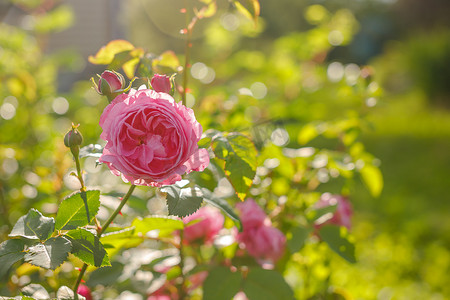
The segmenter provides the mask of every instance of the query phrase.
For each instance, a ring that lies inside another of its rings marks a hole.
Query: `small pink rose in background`
[[[184,240],[188,243],[192,243],[198,241],[202,243],[211,243],[219,231],[223,228],[224,222],[224,217],[219,210],[213,207],[207,206],[203,206],[197,211],[193,214],[183,218],[183,222],[186,224],[194,220],[201,220],[196,223],[188,226],[184,229]]]
[[[246,230],[244,226],[243,232],[238,234],[238,241],[244,244],[249,254],[254,257],[260,259],[266,259],[275,262],[279,260],[283,254],[285,247],[286,239],[282,232],[276,228],[269,226],[264,225]]]
[[[191,275],[189,278],[189,282],[190,280],[191,284],[189,287],[189,291],[193,291],[194,290],[198,287],[201,286],[208,276],[208,271],[202,271]]]
[[[233,300],[248,300],[247,296],[246,295],[243,291],[238,292],[234,297]]]
[[[161,92],[169,94],[171,94],[172,88],[171,84],[170,77],[166,75],[155,74],[152,78],[151,81],[151,85],[153,89],[157,92]]]
[[[241,221],[244,228],[250,228],[262,226],[266,219],[268,220],[266,215],[264,211],[253,199],[249,198],[242,202],[236,204],[236,208],[240,211]]]
[[[147,296],[147,300],[174,300],[168,295],[152,295],[148,297]]]
[[[98,84],[96,87],[97,92],[102,95],[108,95],[120,92],[125,88],[125,81],[124,77],[120,73],[113,71],[106,70],[101,74],[99,79]]]
[[[107,142],[99,161],[106,164],[114,175],[121,175],[123,180],[138,185],[155,186],[170,185],[181,179],[181,175],[195,171],[202,171],[209,165],[209,155],[207,149],[199,149],[197,143],[201,138],[202,126],[198,123],[192,110],[176,102],[169,94],[159,93],[149,89],[132,90],[127,94],[119,94],[104,110],[100,119],[100,125],[103,130],[101,137]]]
[[[317,203],[315,205],[316,208],[321,208],[336,205],[336,210],[333,214],[325,215],[318,219],[315,224],[319,228],[324,225],[329,224],[344,226],[350,230],[351,228],[351,219],[353,212],[352,205],[346,197],[339,195],[335,195],[328,193],[323,193]]]
[[[237,203],[237,207],[240,212],[240,216],[243,227],[243,231],[237,234],[237,239],[245,248],[249,254],[259,260],[269,260],[273,263],[280,259],[285,250],[286,238],[281,231],[271,225],[270,221],[264,212],[253,199],[247,199],[244,203]]]
[[[90,289],[85,285],[82,284],[78,286],[77,293],[78,294],[86,298],[86,300],[91,300],[93,299],[91,293]]]

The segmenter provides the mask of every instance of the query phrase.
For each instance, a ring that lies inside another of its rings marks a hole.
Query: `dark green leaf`
[[[167,193],[166,201],[168,206],[169,214],[174,215],[180,217],[184,217],[193,213],[198,210],[201,205],[203,199],[200,190],[195,188],[181,188],[175,185],[161,187],[161,191]]]
[[[75,229],[78,227],[84,226],[88,224],[88,221],[86,209],[84,202],[86,200],[88,207],[91,216],[95,216],[97,213],[100,206],[100,190],[90,190],[85,192],[77,192],[72,194],[64,199],[60,205],[57,213],[55,226],[57,230],[68,230]],[[85,196],[85,199],[82,198]]]
[[[94,271],[90,274],[89,279],[86,283],[88,286],[105,285],[105,286],[113,284],[117,284],[118,279],[122,273],[124,266],[124,265],[118,262],[113,262],[111,266],[110,267],[106,267],[100,268]]]
[[[229,268],[220,266],[215,268],[210,271],[208,276],[204,282],[203,289],[203,300],[230,300],[235,294],[239,292],[241,285],[242,277],[241,273],[237,272],[232,272]]]
[[[30,247],[25,255],[25,261],[32,264],[43,268],[50,269],[54,270],[64,262],[72,248],[69,240],[63,237],[53,237],[42,243],[44,244],[39,243],[35,245]]]
[[[66,235],[72,244],[72,253],[86,264],[97,267],[109,266],[110,262],[107,254],[103,246],[98,237],[89,231],[84,229],[79,228],[74,230],[69,231]]]
[[[291,300],[295,299],[294,294],[290,286],[286,282],[281,274],[274,270],[267,270],[259,268],[251,269],[250,270],[247,277],[244,281],[243,290],[247,297],[251,300],[255,299],[262,300]]]
[[[30,239],[36,239],[45,240],[53,233],[55,224],[55,220],[52,218],[44,217],[40,212],[35,209],[30,209],[27,215],[21,217],[16,223],[14,227],[9,235],[11,237],[16,237],[18,236]]]
[[[239,217],[232,208],[226,200],[218,197],[214,196],[212,192],[204,188],[201,189],[204,199],[204,201],[222,210],[227,216],[231,218],[239,230],[243,229],[242,228],[242,224],[241,221]]]
[[[12,265],[16,262],[23,258],[25,254],[23,251],[24,247],[24,242],[19,239],[13,239],[11,240],[7,240],[0,244],[0,278],[4,276]]]
[[[319,235],[322,239],[324,241],[328,244],[331,249],[337,253],[342,257],[348,261],[352,263],[356,263],[355,252],[355,248],[354,244],[350,242],[347,238],[346,231],[338,226],[330,225],[325,225],[319,229]]]
[[[287,245],[291,253],[295,253],[299,251],[304,245],[307,238],[312,231],[313,230],[311,227],[297,226],[299,227],[294,227],[291,231],[292,237],[287,241]]]
[[[148,232],[154,230],[158,230],[158,237],[163,237],[170,236],[174,231],[184,229],[184,224],[182,220],[176,219],[172,217],[158,216],[151,216],[143,219],[137,218],[133,220],[132,225],[135,229],[135,234],[141,234],[145,235]]]

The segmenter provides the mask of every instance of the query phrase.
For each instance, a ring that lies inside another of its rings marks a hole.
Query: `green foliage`
[[[259,268],[255,268],[249,270],[248,274],[243,283],[243,290],[249,299],[265,299],[269,300],[282,299],[294,299],[294,295],[292,290],[286,282],[281,274],[276,271],[272,270],[267,270]]]
[[[13,239],[4,241],[0,245],[0,278],[2,278],[8,271],[11,266],[15,263],[20,260],[24,257],[25,253],[23,252],[25,244],[22,240],[18,239]]]
[[[72,247],[71,253],[72,253],[81,260],[88,265],[98,267],[109,266],[111,265],[107,254],[100,240],[96,235],[89,231],[84,229],[79,228],[69,231],[65,236],[71,241]]]
[[[204,283],[203,294],[203,298],[206,300],[210,299],[227,300],[232,298],[235,294],[239,292],[241,284],[242,279],[242,275],[238,272],[232,272],[229,268],[225,267],[217,267],[209,271],[209,274]]]
[[[84,226],[88,224],[88,217],[85,205],[85,200],[90,214],[95,216],[99,210],[100,204],[100,190],[91,190],[84,192],[76,192],[71,195],[67,197],[62,201],[60,205],[57,213],[55,226],[56,230],[69,230]]]
[[[42,243],[35,244],[27,249],[26,253],[24,257],[25,261],[32,264],[43,268],[55,270],[58,267],[65,261],[68,255],[72,248],[72,246],[69,240],[63,237],[53,237]]]
[[[338,226],[325,225],[319,229],[319,234],[322,239],[329,245],[331,249],[337,253],[342,257],[348,261],[352,263],[356,263],[355,252],[355,248],[354,244],[349,241],[347,237],[347,233],[344,227],[339,228]]]
[[[174,216],[184,217],[193,213],[198,210],[203,200],[200,190],[191,187],[187,188],[181,188],[176,185],[172,185],[170,186],[166,186],[160,189],[162,192],[167,193],[166,199],[169,212],[170,215],[176,215]]]
[[[16,223],[14,227],[9,235],[11,237],[23,237],[29,239],[33,239],[46,240],[51,234],[54,230],[55,226],[55,220],[52,218],[44,217],[40,212],[35,209],[31,209],[27,215],[21,217]]]

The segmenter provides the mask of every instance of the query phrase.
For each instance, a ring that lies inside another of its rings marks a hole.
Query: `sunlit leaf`
[[[365,165],[360,171],[361,176],[363,181],[367,187],[368,187],[369,191],[373,197],[378,197],[380,194],[383,188],[383,177],[381,171],[376,167],[372,165],[366,164]]]
[[[129,42],[125,40],[114,40],[110,42],[105,46],[104,46],[97,52],[95,56],[89,56],[88,61],[93,64],[109,64],[113,61],[116,54],[129,50],[135,49],[135,47]]]
[[[91,232],[84,229],[79,228],[74,230],[69,231],[65,236],[71,241],[72,245],[72,249],[71,253],[73,254],[85,263],[92,266],[98,267],[109,266],[110,262],[107,254],[103,246],[98,237]]]
[[[43,216],[40,212],[35,209],[30,209],[27,215],[23,216],[17,221],[9,235],[11,237],[18,237],[18,236],[30,239],[36,239],[45,240],[51,235],[54,230],[55,224],[55,219]]]
[[[172,217],[158,216],[151,216],[143,219],[137,218],[133,220],[132,225],[135,229],[135,235],[140,233],[145,235],[148,232],[154,230],[158,230],[158,237],[165,237],[171,235],[174,231],[178,230],[182,230],[184,227],[184,223],[180,220]]]
[[[90,190],[85,192],[77,192],[72,194],[64,199],[61,203],[58,210],[56,218],[56,222],[55,226],[57,230],[68,230],[87,225],[88,224],[87,211],[86,213],[85,201],[86,201],[91,217],[96,215],[100,206],[100,190]]]
[[[169,214],[181,217],[184,217],[193,213],[198,210],[203,200],[201,192],[198,188],[181,188],[175,185],[171,185],[160,188],[162,192],[167,193],[166,199],[168,207]]]
[[[176,72],[179,70],[180,64],[179,60],[175,53],[172,51],[166,51],[152,61],[152,66],[155,71],[155,72],[162,73],[167,73],[164,71],[172,72]]]
[[[260,5],[258,0],[234,0],[233,2],[239,12],[249,19],[255,22],[256,25],[258,17],[260,14]]]
[[[303,126],[298,135],[297,140],[300,145],[304,145],[306,144],[313,139],[318,136],[319,133],[316,127],[317,126],[315,126],[311,124],[306,124],[308,125]]]

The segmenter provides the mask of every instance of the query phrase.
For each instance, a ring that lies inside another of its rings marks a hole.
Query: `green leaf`
[[[258,0],[234,0],[233,2],[239,12],[249,19],[254,21],[256,25],[258,17],[260,13],[260,5]]]
[[[168,186],[161,187],[161,191],[167,193],[166,201],[168,206],[169,214],[174,215],[180,217],[184,217],[193,213],[198,210],[201,205],[203,199],[201,195],[201,191],[197,188],[181,188],[175,185]]]
[[[355,252],[355,248],[354,244],[350,242],[347,238],[347,234],[345,229],[346,228],[332,225],[325,225],[319,229],[319,235],[322,239],[324,241],[328,244],[330,248],[346,260],[352,263],[356,263]]]
[[[220,266],[211,270],[203,285],[203,300],[230,300],[235,294],[239,292],[241,286],[242,276],[240,272],[232,272],[229,268]]]
[[[204,200],[206,202],[218,208],[224,212],[235,224],[240,231],[242,228],[242,224],[240,219],[233,209],[225,199],[219,198],[213,195],[213,193],[207,189],[203,188],[201,190],[203,194]]]
[[[174,52],[169,50],[164,52],[160,55],[160,56],[152,60],[152,67],[156,73],[162,73],[177,72],[179,71],[180,63],[178,58]]]
[[[54,270],[64,262],[72,248],[71,244],[69,240],[63,237],[52,237],[43,243],[39,243],[33,246],[29,247],[25,256],[25,261],[39,267],[50,269]]]
[[[24,257],[25,253],[23,251],[25,243],[19,239],[13,239],[11,240],[6,240],[0,244],[0,278],[4,276],[12,265]]]
[[[84,200],[86,200],[89,211],[92,216],[96,215],[100,206],[100,190],[91,190],[84,192],[77,192],[70,195],[63,200],[59,207],[56,218],[56,224],[55,226],[57,230],[68,230],[75,229],[78,227],[84,226],[88,224],[87,214],[85,205]],[[84,196],[87,196],[83,200]]]
[[[172,217],[158,216],[151,216],[143,219],[137,218],[133,220],[132,224],[135,228],[135,234],[142,234],[144,235],[150,231],[154,230],[158,230],[158,237],[166,237],[171,235],[174,231],[184,229],[184,224],[182,220],[176,219]]]
[[[35,28],[36,32],[41,33],[47,34],[51,32],[59,32],[68,28],[72,25],[74,19],[72,10],[69,6],[65,5],[60,5],[44,14],[39,14],[41,15],[35,17]]]
[[[311,227],[297,226],[298,227],[294,227],[291,231],[291,236],[287,241],[287,245],[291,253],[295,253],[297,252],[304,246],[305,242],[309,235],[313,230]]]
[[[286,282],[281,274],[274,270],[268,270],[257,268],[255,269],[250,269],[247,277],[244,282],[243,290],[249,299],[268,300],[291,300],[295,299],[294,294],[290,286]]]
[[[94,271],[90,274],[89,279],[86,283],[89,286],[103,285],[107,286],[113,284],[117,284],[118,279],[122,273],[123,269],[124,269],[124,265],[118,262],[113,262],[111,266],[110,267],[106,267],[100,268]]]
[[[110,64],[113,60],[116,54],[129,50],[135,49],[135,47],[129,42],[125,40],[114,40],[109,42],[106,46],[104,46],[97,52],[95,56],[89,56],[88,61],[93,64]]]
[[[298,135],[297,140],[300,145],[304,145],[319,135],[319,133],[316,127],[312,124],[306,124],[306,125],[302,127]]]
[[[216,134],[213,140],[212,148],[217,158],[225,160],[225,166],[224,168],[225,174],[234,188],[238,197],[242,200],[244,200],[256,174],[257,160],[257,151],[251,140],[246,136],[236,133],[231,133],[223,135]]]
[[[321,217],[327,214],[332,214],[336,211],[337,207],[337,204],[333,204],[335,205],[331,205],[323,207],[317,208],[313,208],[307,211],[307,217],[309,222],[312,223],[314,222]]]
[[[69,231],[66,235],[72,244],[72,253],[86,264],[97,267],[110,266],[109,258],[103,246],[98,237],[91,232],[84,229],[79,228],[74,230]]]
[[[362,179],[366,186],[368,187],[369,191],[373,197],[378,197],[380,194],[383,188],[383,177],[381,171],[376,167],[372,165],[366,164],[365,164],[363,168],[359,171],[362,177]]]
[[[15,237],[20,236],[29,239],[34,239],[45,240],[53,233],[55,225],[55,221],[53,218],[45,217],[38,211],[35,209],[30,209],[27,215],[20,217],[14,226],[8,237]]]
[[[102,236],[100,239],[109,256],[110,257],[114,256],[119,250],[123,248],[127,248],[136,247],[144,241],[144,237],[139,235],[135,234],[135,230],[134,227],[128,227],[121,230],[116,231],[104,234]]]

